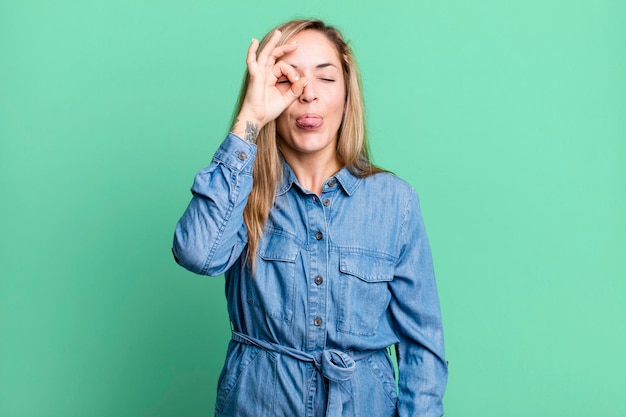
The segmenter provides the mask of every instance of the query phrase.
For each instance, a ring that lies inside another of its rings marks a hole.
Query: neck
[[[322,192],[324,181],[339,171],[343,167],[336,155],[336,153],[329,157],[325,157],[321,155],[284,154],[282,155],[293,171],[299,182],[303,187],[319,196]]]

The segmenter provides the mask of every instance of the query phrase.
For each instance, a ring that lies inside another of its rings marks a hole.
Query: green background
[[[197,277],[174,264],[170,252],[172,232],[190,197],[189,191],[195,172],[206,165],[227,130],[244,70],[245,51],[252,37],[260,37],[274,25],[289,18],[318,16],[338,26],[351,42],[361,65],[374,160],[412,183],[419,192],[432,245],[443,312],[450,377],[445,402],[448,417],[531,416],[625,416],[626,277],[623,258],[626,250],[626,2],[614,0],[541,0],[359,1],[59,0],[0,1],[0,417],[211,416],[217,379],[229,337],[222,278]]]

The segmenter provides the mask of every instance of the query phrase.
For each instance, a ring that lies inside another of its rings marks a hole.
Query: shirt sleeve
[[[243,218],[243,214],[252,186],[252,168],[256,153],[257,147],[231,133],[225,139],[214,155],[211,164],[196,175],[191,191],[192,199],[176,226],[173,242],[172,251],[176,260],[180,265],[193,272],[205,275],[219,275],[226,271],[237,259],[247,243],[247,233]]]
[[[400,257],[396,267],[394,278],[390,285],[392,296],[390,308],[399,342],[396,347],[399,373],[399,384],[398,417],[439,417],[443,415],[442,400],[447,381],[447,363],[445,358],[440,308],[433,268],[431,252],[420,211],[418,197],[413,191],[405,209],[401,227],[400,246]]]

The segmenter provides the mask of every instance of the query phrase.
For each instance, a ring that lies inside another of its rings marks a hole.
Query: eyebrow
[[[321,69],[329,67],[332,67],[337,69],[337,66],[331,63],[323,63],[316,65],[316,67],[314,68]],[[289,64],[295,69],[299,68],[298,67],[297,65]]]

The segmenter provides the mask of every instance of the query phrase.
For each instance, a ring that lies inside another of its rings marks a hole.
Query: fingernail
[[[296,82],[297,81],[301,78],[297,75],[295,77]]]
[[[295,41],[291,41],[290,44],[297,44],[297,42]]]

